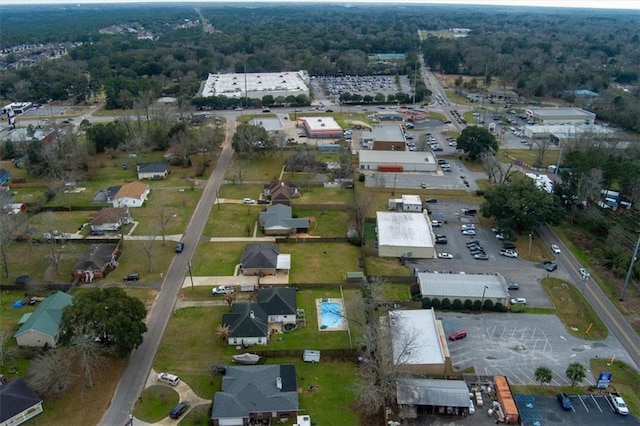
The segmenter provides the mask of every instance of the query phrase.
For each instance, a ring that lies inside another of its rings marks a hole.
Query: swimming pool
[[[324,329],[331,328],[338,328],[342,327],[343,318],[342,315],[342,307],[340,303],[325,301],[320,302],[320,309],[321,323],[320,328]]]

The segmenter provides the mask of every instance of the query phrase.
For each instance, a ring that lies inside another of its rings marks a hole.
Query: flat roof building
[[[551,138],[557,144],[563,143],[586,136],[591,136],[598,139],[612,138],[615,132],[608,128],[592,124],[586,124],[576,123],[574,124],[536,125],[529,125],[524,127],[524,137],[536,139]]]
[[[377,212],[377,220],[378,254],[380,257],[435,258],[435,253],[432,230],[429,224],[428,216],[426,210],[421,214],[402,212]]]
[[[467,300],[484,302],[490,299],[494,304],[499,303],[506,307],[509,294],[506,289],[506,280],[499,274],[491,275],[448,273],[440,273],[426,272],[417,274],[421,293],[423,298],[437,298],[442,299],[446,297],[452,302],[457,299],[463,303]]]
[[[385,151],[359,150],[359,156],[360,170],[376,170],[382,172],[433,172],[437,171],[437,163],[433,153],[429,152],[395,151]]]
[[[545,124],[549,125],[558,124],[594,124],[595,120],[596,114],[579,108],[530,108],[526,110],[527,115],[537,124]]]
[[[221,96],[225,96],[228,98],[240,98],[244,97],[261,99],[268,94],[274,97],[284,96],[282,97],[304,95],[309,97],[309,85],[310,79],[307,71],[301,70],[296,72],[262,73],[242,73],[220,74],[210,74],[204,84],[201,94],[202,97]]]
[[[256,126],[263,127],[268,133],[273,134],[279,134],[283,132],[284,128],[282,123],[279,118],[274,118],[271,117],[267,118],[255,118],[250,121],[250,124]]]
[[[368,132],[363,132],[362,137],[363,142],[364,142],[374,150],[393,151],[406,151],[407,148],[406,143],[406,139],[402,127],[398,125],[393,125],[391,126],[377,126]]]
[[[297,119],[298,125],[303,128],[309,138],[338,138],[343,136],[343,130],[335,120],[333,117],[327,116],[320,117],[301,117]]]

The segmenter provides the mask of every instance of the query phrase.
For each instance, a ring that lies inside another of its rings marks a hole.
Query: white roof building
[[[283,130],[283,124],[279,118],[265,117],[266,118],[255,118],[250,121],[251,125],[262,127],[269,133],[281,133]]]
[[[579,108],[530,108],[525,111],[533,120],[535,123],[542,124],[593,124],[595,120],[596,114]]]
[[[550,137],[557,142],[569,141],[586,135],[590,135],[599,138],[603,138],[612,137],[615,133],[612,129],[592,124],[557,124],[555,125],[529,125],[524,127],[524,136],[530,138],[538,139]]]
[[[494,303],[499,303],[506,305],[509,294],[506,289],[506,280],[500,275],[465,274],[451,273],[440,273],[426,272],[424,273],[418,273],[418,282],[420,286],[420,290],[423,298],[437,298],[441,300],[446,297],[452,302],[457,299],[464,303],[467,300],[475,301],[490,300]]]
[[[417,195],[403,195],[398,199],[389,199],[388,204],[390,210],[394,209],[403,211],[408,212],[423,212],[421,197]]]
[[[433,153],[429,152],[395,151],[360,150],[359,154],[360,170],[379,170],[384,171],[385,168],[391,167],[400,172],[435,172],[437,169],[437,163]]]
[[[310,79],[307,71],[302,70],[294,72],[264,73],[243,73],[221,74],[210,74],[205,82],[201,95],[202,97],[221,96],[225,96],[229,98],[240,98],[244,97],[262,99],[263,96],[270,95],[274,97],[283,96],[285,97],[302,95],[309,96],[309,85]]]
[[[433,309],[422,309],[420,310],[406,310],[390,311],[387,318],[391,340],[393,360],[394,364],[408,371],[416,372],[420,371],[429,374],[442,374],[449,354],[443,328],[441,322],[437,320]]]
[[[343,130],[333,117],[329,116],[318,116],[316,117],[299,117],[297,121],[304,129],[308,137],[313,138],[338,138],[343,136]]]
[[[429,223],[427,211],[421,214],[402,212],[377,212],[378,255],[382,257],[435,258],[434,239],[433,234]]]
[[[527,177],[533,180],[538,188],[552,194],[554,187],[554,182],[547,176],[534,173],[526,173]]]

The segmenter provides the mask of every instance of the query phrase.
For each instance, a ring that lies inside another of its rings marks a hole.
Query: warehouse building
[[[536,124],[552,125],[569,124],[594,124],[596,116],[596,114],[579,108],[530,108],[526,110],[526,113],[530,119]]]
[[[381,257],[411,258],[418,259],[435,258],[434,237],[429,222],[427,213],[425,210],[422,214],[418,214],[409,212],[377,212],[376,225],[377,223],[378,249],[378,255]]]
[[[467,300],[484,302],[490,300],[495,304],[500,302],[503,306],[507,306],[509,295],[506,289],[506,280],[499,274],[491,275],[425,272],[417,274],[421,293],[423,298],[437,298],[441,300],[446,297],[452,302],[457,299],[463,303]]]
[[[434,309],[424,309],[420,310],[404,310],[390,311],[387,318],[383,317],[382,325],[388,327],[388,334],[391,341],[394,365],[398,366],[400,372],[411,374],[443,376],[447,365],[451,367],[450,355],[447,347],[445,333],[441,321],[437,320]]]
[[[204,84],[201,95],[202,97],[223,96],[230,98],[240,98],[244,97],[258,99],[262,99],[265,95],[270,95],[276,98],[281,96],[283,97],[303,95],[309,97],[310,93],[309,86],[310,82],[310,78],[307,71],[302,70],[295,72],[265,73],[242,73],[220,74],[210,74]]]
[[[429,152],[395,151],[386,151],[360,150],[359,153],[360,170],[364,171],[368,170],[384,172],[437,172],[437,163],[433,153]]]
[[[401,126],[397,125],[391,126],[379,126],[375,127],[369,132],[363,132],[362,137],[363,145],[373,150],[394,151],[406,151],[407,148],[405,135]]]
[[[552,142],[557,145],[576,140],[581,137],[590,136],[590,139],[600,139],[605,140],[614,136],[615,132],[608,128],[597,125],[589,124],[563,124],[561,125],[530,125],[524,127],[524,136],[528,138],[537,139],[543,139],[550,138]]]
[[[255,118],[250,121],[250,125],[261,127],[265,129],[270,135],[279,135],[283,133],[284,129],[283,124],[279,118]]]
[[[297,126],[301,128],[309,138],[341,138],[343,135],[343,130],[333,117],[326,116],[322,117],[301,117],[297,119]]]

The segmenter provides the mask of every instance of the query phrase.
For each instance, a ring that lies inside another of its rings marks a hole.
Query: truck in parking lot
[[[624,415],[629,415],[629,410],[623,398],[616,392],[612,392],[606,397],[611,404],[614,411],[619,414]]]

